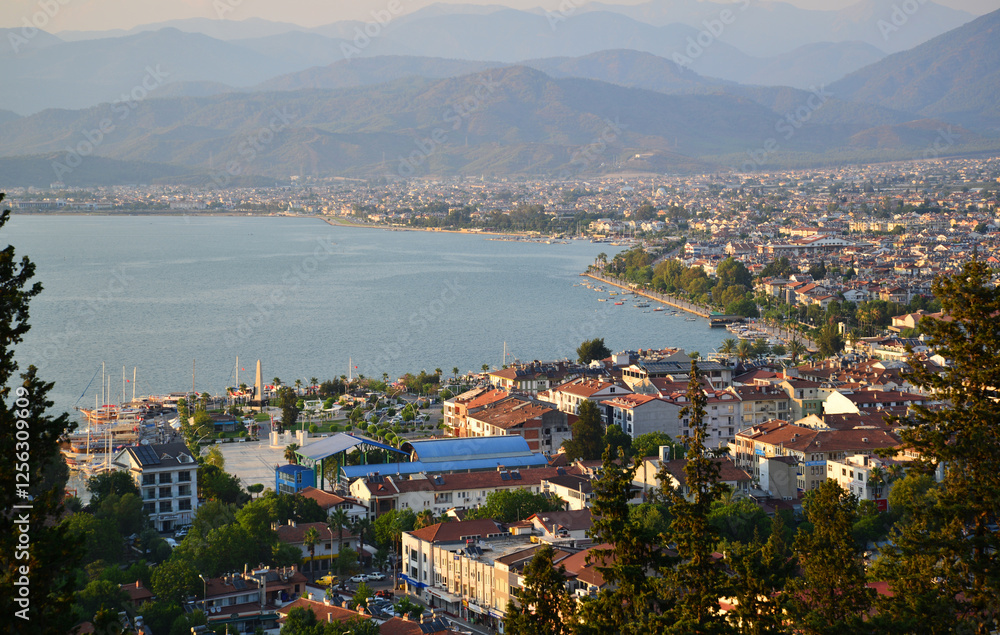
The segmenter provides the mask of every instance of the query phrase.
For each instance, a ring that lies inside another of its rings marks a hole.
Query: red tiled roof
[[[413,537],[429,542],[456,542],[467,536],[476,536],[481,538],[505,532],[494,520],[483,519],[454,522],[440,523],[409,532]]]

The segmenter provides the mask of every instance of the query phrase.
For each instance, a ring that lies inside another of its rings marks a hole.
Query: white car
[[[372,581],[381,581],[386,579],[386,577],[383,573],[377,572],[373,572],[375,573],[367,574],[368,579]]]
[[[362,582],[366,582],[369,580],[369,576],[366,574],[358,574],[351,577],[350,580],[352,582],[360,583]]]

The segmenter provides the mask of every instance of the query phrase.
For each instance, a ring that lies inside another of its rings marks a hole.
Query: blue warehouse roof
[[[522,456],[529,456],[533,454],[524,438],[516,435],[507,436],[475,437],[447,439],[437,439],[413,441],[406,445],[412,448],[416,459],[425,463],[435,463],[445,461],[458,461],[477,458],[503,459]]]
[[[297,455],[313,461],[319,461],[342,452],[348,451],[360,445],[366,445],[370,449],[377,448],[401,454],[406,454],[391,446],[383,444],[367,438],[346,433],[341,433],[316,441],[296,450]]]
[[[493,457],[487,458],[468,458],[461,460],[433,461],[434,462],[417,461],[401,463],[373,464],[348,466],[341,467],[341,474],[349,480],[366,477],[376,472],[383,476],[396,474],[407,475],[424,472],[429,473],[437,473],[458,472],[472,470],[495,470],[499,464],[509,468],[543,467],[549,463],[543,454],[533,454],[529,452],[526,456]]]

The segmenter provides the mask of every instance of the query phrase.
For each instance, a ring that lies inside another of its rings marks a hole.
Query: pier
[[[584,272],[579,275],[610,285],[620,288],[635,294],[667,305],[674,308],[709,320],[710,326],[722,326],[734,322],[741,322],[746,320],[741,316],[713,314],[708,307],[691,303],[671,295],[657,293],[640,289],[625,283],[589,272]],[[793,339],[797,339],[804,344],[809,352],[816,352],[820,349],[815,342],[803,334],[778,326],[773,326],[758,320],[754,326],[787,343]]]

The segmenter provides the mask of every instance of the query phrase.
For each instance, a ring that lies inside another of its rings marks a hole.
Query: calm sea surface
[[[17,350],[21,365],[36,364],[45,380],[56,382],[52,395],[58,410],[92,406],[100,392],[100,367],[104,361],[115,398],[121,395],[123,365],[129,381],[136,366],[138,395],[191,389],[193,364],[195,389],[216,394],[237,383],[237,355],[240,363],[239,382],[252,384],[255,360],[262,360],[265,381],[278,377],[287,384],[354,373],[376,378],[441,367],[448,375],[456,365],[462,373],[502,365],[505,341],[509,362],[573,358],[581,340],[602,336],[611,350],[674,346],[708,354],[728,332],[663,312],[597,301],[609,295],[581,287],[579,274],[603,251],[612,256],[616,247],[579,241],[568,244],[539,244],[490,240],[486,236],[334,227],[315,219],[226,217],[131,216],[16,216],[0,233],[0,247],[13,243],[18,256],[28,255],[37,265],[36,276],[46,290],[31,303],[31,332]]]

